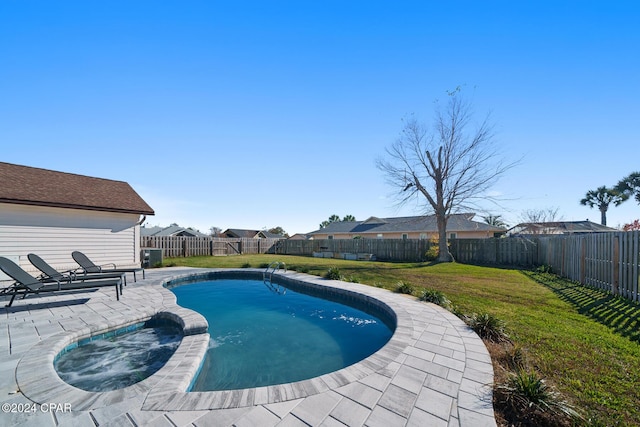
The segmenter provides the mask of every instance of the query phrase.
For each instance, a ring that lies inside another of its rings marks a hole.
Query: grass
[[[509,337],[511,344],[486,342],[494,363],[497,383],[508,385],[511,373],[505,367],[522,367],[524,361],[537,374],[536,378],[523,378],[539,386],[533,379],[543,378],[545,387],[558,392],[563,401],[580,412],[585,420],[575,425],[604,426],[621,426],[640,425],[640,386],[640,305],[564,280],[545,272],[526,272],[517,270],[482,267],[453,263],[438,264],[370,262],[274,255],[244,255],[228,257],[197,257],[166,260],[165,264],[199,267],[239,267],[246,265],[259,266],[277,259],[300,271],[323,277],[331,266],[338,269],[343,277],[357,277],[358,282],[395,291],[398,282],[411,283],[415,295],[421,296],[427,290],[444,294],[458,313],[482,313],[504,322],[504,331]],[[535,425],[522,420],[513,420],[505,409],[496,406],[497,418],[501,425]]]

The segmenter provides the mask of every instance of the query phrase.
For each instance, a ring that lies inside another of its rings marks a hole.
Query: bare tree
[[[493,199],[486,192],[505,171],[512,167],[515,163],[508,164],[503,161],[494,147],[494,135],[488,116],[472,130],[472,106],[462,98],[459,89],[449,93],[448,102],[444,108],[436,108],[434,126],[430,128],[413,117],[406,119],[400,136],[396,142],[386,149],[386,157],[377,160],[377,166],[386,176],[388,183],[395,189],[399,204],[404,204],[416,196],[424,205],[426,213],[433,213],[436,217],[439,239],[439,252],[438,261],[451,261],[452,257],[448,250],[446,231],[448,219],[452,213],[475,206],[479,201]]]
[[[559,207],[549,207],[545,208],[528,209],[522,212],[521,217],[522,221],[528,223],[535,223],[556,222],[561,221],[562,217],[559,213]]]
[[[546,208],[541,208],[529,209],[522,212],[521,217],[523,223],[519,224],[522,230],[526,230],[526,234],[548,234],[557,226],[559,221],[562,221],[563,217],[559,213],[559,207],[548,207]]]

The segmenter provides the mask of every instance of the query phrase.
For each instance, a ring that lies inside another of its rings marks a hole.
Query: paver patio
[[[356,292],[383,303],[395,312],[398,325],[393,337],[384,347],[369,358],[336,372],[300,382],[252,389],[217,392],[185,392],[208,346],[207,324],[199,314],[176,305],[175,295],[160,285],[166,280],[192,274],[201,274],[217,270],[174,267],[148,270],[146,280],[130,281],[119,301],[107,290],[30,297],[15,301],[12,307],[0,309],[0,393],[2,404],[0,425],[77,426],[345,426],[495,426],[491,390],[493,371],[490,357],[482,341],[458,318],[440,307],[377,288],[358,284],[327,280],[294,272],[282,273],[287,277],[333,288],[337,292]],[[121,390],[99,393],[86,392],[67,385],[54,372],[52,360],[67,345],[80,338],[146,320],[157,314],[182,323],[186,334],[178,350],[160,371],[138,384]]]

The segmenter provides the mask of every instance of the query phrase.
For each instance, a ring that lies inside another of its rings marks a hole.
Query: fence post
[[[580,266],[580,283],[583,284],[585,283],[586,271],[586,244],[585,242],[586,240],[583,236],[580,240],[580,260],[579,258]]]
[[[620,265],[619,242],[619,236],[614,236],[613,241],[613,267],[612,272],[613,270],[612,285],[612,293],[615,295],[619,295],[619,279]]]

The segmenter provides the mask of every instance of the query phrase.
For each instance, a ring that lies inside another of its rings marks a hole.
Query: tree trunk
[[[446,227],[447,219],[445,214],[440,212],[436,212],[437,223],[439,239],[439,247],[438,262],[449,262],[453,259],[449,252],[447,242]]]
[[[600,207],[601,215],[601,225],[606,226],[607,224],[606,216],[607,208]]]

